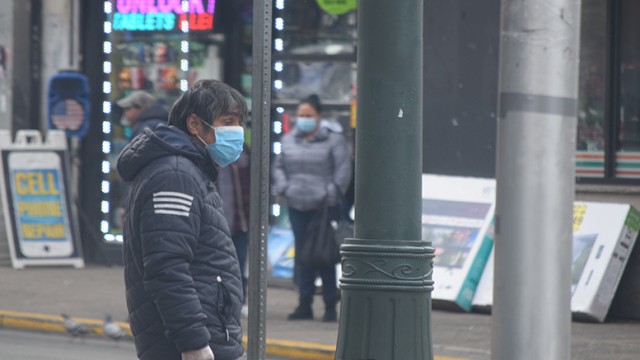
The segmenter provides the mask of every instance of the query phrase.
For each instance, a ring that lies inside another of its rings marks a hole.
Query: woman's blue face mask
[[[317,120],[313,117],[298,117],[296,121],[296,126],[302,133],[307,134],[311,132],[316,128],[317,124]]]

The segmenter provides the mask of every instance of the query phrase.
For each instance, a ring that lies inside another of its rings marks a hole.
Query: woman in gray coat
[[[305,235],[310,222],[327,196],[330,205],[335,205],[348,187],[351,176],[351,163],[346,140],[339,124],[321,118],[321,105],[317,95],[312,95],[298,104],[295,128],[282,138],[282,150],[275,160],[273,175],[276,192],[286,198],[296,249],[301,249],[303,243],[307,240]],[[289,316],[289,320],[312,319],[313,315],[311,306],[315,289],[315,278],[319,273],[323,284],[323,297],[325,304],[325,313],[322,320],[328,322],[337,321],[336,306],[337,301],[336,274],[334,265],[315,267],[299,264],[296,255],[297,283],[299,294],[299,306]]]

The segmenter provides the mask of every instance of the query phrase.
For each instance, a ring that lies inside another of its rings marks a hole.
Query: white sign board
[[[10,134],[5,131],[0,132],[0,181],[9,249],[13,267],[18,268],[33,265],[71,265],[77,267],[84,267],[79,244],[74,235],[74,224],[70,213],[71,209],[69,191],[66,180],[69,163],[66,148],[66,135],[60,131],[51,131],[47,142],[43,144],[39,131],[18,131],[15,144],[11,142]]]
[[[495,207],[495,180],[487,179],[441,176],[424,174],[422,180],[422,239],[431,242],[435,249],[434,267],[433,271],[434,289],[432,295],[434,307],[442,306],[459,308],[467,311],[471,310],[472,300],[493,244],[492,223]]]
[[[575,202],[574,207],[573,241],[572,262],[572,278],[571,289],[572,295],[571,308],[576,318],[593,320],[602,322],[605,318],[625,267],[636,240],[640,226],[640,213],[628,204],[617,204],[582,202]],[[493,255],[486,268],[473,301],[474,307],[487,308],[491,306],[493,298]]]

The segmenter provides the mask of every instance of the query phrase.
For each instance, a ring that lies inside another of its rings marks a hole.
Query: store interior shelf
[[[347,102],[341,101],[323,101],[322,103],[323,111],[330,111],[334,110],[339,111],[349,111],[351,104]],[[300,101],[296,99],[272,99],[271,103],[273,107],[282,107],[286,109],[295,108],[299,105]]]

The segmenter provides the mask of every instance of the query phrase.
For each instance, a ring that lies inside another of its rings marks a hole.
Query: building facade
[[[425,31],[424,172],[468,176],[494,177],[498,81],[500,21],[500,0],[490,0],[481,4],[473,1],[425,2]],[[637,74],[640,52],[638,42],[640,32],[634,18],[640,14],[640,3],[632,0],[582,0],[580,54],[578,127],[576,143],[576,198],[581,200],[626,202],[640,208],[640,128],[639,103],[640,78]]]
[[[120,258],[119,216],[117,206],[123,189],[114,169],[115,157],[128,140],[115,101],[136,89],[148,90],[168,106],[197,78],[219,78],[250,95],[252,8],[250,0],[178,0],[156,1],[115,0],[81,2],[77,0],[0,0],[3,11],[0,17],[0,93],[0,128],[16,130],[30,128],[45,129],[46,81],[58,71],[69,68],[80,70],[88,77],[91,87],[90,132],[80,141],[78,192],[81,233],[88,261],[113,262]],[[444,1],[426,0],[424,7],[424,131],[423,172],[428,173],[494,178],[500,30],[500,0],[475,1],[469,0]],[[640,32],[635,17],[640,14],[640,3],[634,0],[582,0],[578,135],[576,141],[577,200],[625,202],[640,208]],[[330,7],[331,0],[273,0],[273,152],[278,152],[278,138],[287,128],[300,98],[315,92],[324,100],[327,116],[340,121],[354,144],[357,25],[356,1],[345,1],[343,8]],[[279,206],[272,207],[272,216],[282,215]]]

